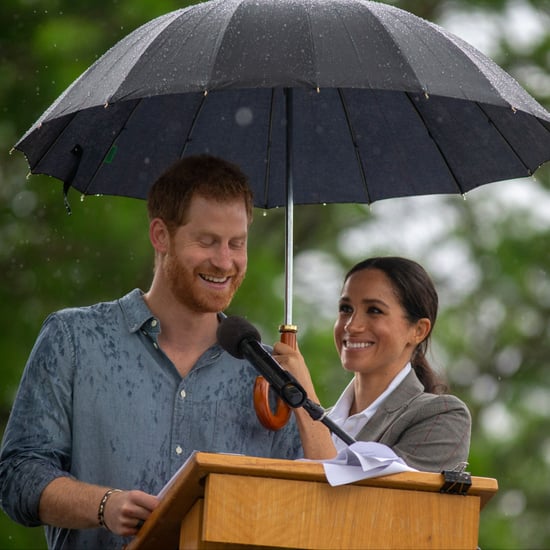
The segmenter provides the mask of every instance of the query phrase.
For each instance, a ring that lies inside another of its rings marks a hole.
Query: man
[[[294,422],[275,434],[262,428],[253,411],[253,383],[257,373],[248,362],[230,357],[215,341],[220,312],[228,306],[244,277],[247,265],[247,236],[252,217],[252,196],[245,176],[236,166],[208,155],[180,160],[154,183],[148,198],[150,240],[156,254],[152,287],[144,294],[138,288],[116,301],[55,312],[46,320],[27,363],[3,441],[0,457],[0,494],[2,507],[14,520],[29,526],[44,524],[50,549],[118,548],[127,543],[158,504],[156,494],[194,450],[237,453],[293,459],[303,455]]]

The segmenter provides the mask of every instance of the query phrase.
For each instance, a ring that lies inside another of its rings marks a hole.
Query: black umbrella
[[[65,194],[71,186],[86,194],[109,194],[144,198],[153,180],[180,156],[208,152],[238,163],[252,179],[256,207],[286,206],[286,275],[284,340],[293,344],[292,305],[293,204],[341,202],[370,203],[384,198],[438,193],[464,193],[487,182],[527,176],[550,157],[550,115],[505,72],[468,44],[438,26],[389,5],[363,0],[213,0],[155,18],[120,41],[69,87],[14,146],[25,153],[33,173],[46,173],[63,181]],[[265,384],[258,387],[263,411],[257,410],[264,425],[274,427]],[[276,416],[283,425],[289,412],[280,406]]]
[[[370,203],[383,198],[438,193],[464,193],[487,182],[527,176],[550,157],[550,115],[512,78],[476,49],[442,28],[395,7],[365,0],[214,0],[172,12],[143,25],[114,46],[66,90],[14,146],[26,154],[32,172],[52,175],[84,193],[145,197],[154,178],[180,156],[208,152],[241,164],[253,183],[256,207],[287,206],[287,258],[286,323],[291,325],[292,297],[292,213],[294,204],[341,202]]]

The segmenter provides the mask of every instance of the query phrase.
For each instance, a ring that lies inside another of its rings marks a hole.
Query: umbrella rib
[[[267,142],[267,152],[265,173],[264,182],[264,203],[267,208],[269,193],[269,183],[270,169],[271,155],[272,135],[273,123],[274,101],[275,89],[271,87],[271,95],[269,117],[268,127]]]
[[[102,162],[97,165],[89,179],[88,183],[83,191],[83,194],[87,195],[89,189],[93,183],[95,178],[99,171],[101,166],[105,161],[105,159],[112,148],[116,140],[130,119],[131,119],[132,115],[136,110],[143,100],[144,99],[135,99],[136,103],[132,109],[129,115],[128,115],[116,134],[114,135],[106,154],[105,155]],[[103,108],[108,109],[110,105],[107,105]]]
[[[50,144],[42,153],[38,159],[32,163],[29,162],[29,166],[32,172],[36,166],[40,164],[46,156],[50,153],[72,121],[79,112],[74,112],[67,116],[67,120],[62,130],[60,130],[54,140]],[[62,180],[66,189],[65,193],[71,185],[76,173],[74,167],[70,172],[65,180]],[[14,149],[24,151],[17,146],[21,143],[30,132],[30,130],[14,147]],[[75,143],[71,152],[74,152],[76,147],[80,147],[79,143]],[[80,158],[78,158],[76,168],[80,162]],[[42,123],[36,127],[41,128]]]
[[[496,125],[493,121],[491,117],[489,116],[484,108],[481,103],[475,102],[475,104],[483,113],[487,118],[490,123],[506,143],[509,147],[511,151],[521,163],[524,167],[529,175],[532,175],[532,171],[529,167],[517,153],[515,149],[509,141]],[[538,118],[534,118],[538,121]]]
[[[203,108],[205,103],[208,92],[205,91],[200,102],[198,109],[196,109],[191,123],[183,144],[183,146],[179,155],[178,158],[183,158],[184,154],[185,155],[188,144],[191,142],[191,138],[198,119]]]
[[[459,192],[462,196],[465,193],[461,186],[459,181],[455,174],[444,153],[437,141],[433,136],[428,125],[426,124],[426,120],[417,106],[416,103],[412,97],[410,92],[403,92],[420,118],[425,128],[433,143],[439,152],[443,161],[447,167],[452,178]]]
[[[363,184],[365,189],[367,200],[367,204],[371,204],[372,200],[369,191],[368,184],[360,151],[357,142],[356,136],[346,102],[344,94],[341,88],[337,88],[338,93],[345,117],[354,148],[358,166]]]

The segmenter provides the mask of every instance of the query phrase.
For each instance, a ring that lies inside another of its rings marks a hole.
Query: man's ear
[[[149,231],[149,235],[151,243],[156,252],[162,253],[166,253],[168,249],[170,241],[170,235],[168,228],[163,220],[159,218],[155,218],[150,222]]]
[[[415,333],[415,338],[417,344],[421,343],[429,335],[431,327],[431,321],[427,318],[421,318],[416,322]]]

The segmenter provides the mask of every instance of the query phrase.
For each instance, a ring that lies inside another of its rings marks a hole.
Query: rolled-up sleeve
[[[13,519],[26,526],[36,526],[41,524],[38,513],[41,494],[45,487],[56,478],[69,475],[71,440],[72,364],[74,357],[74,346],[62,321],[57,315],[53,313],[45,322],[30,354],[4,435],[0,455],[0,496],[2,509]]]

